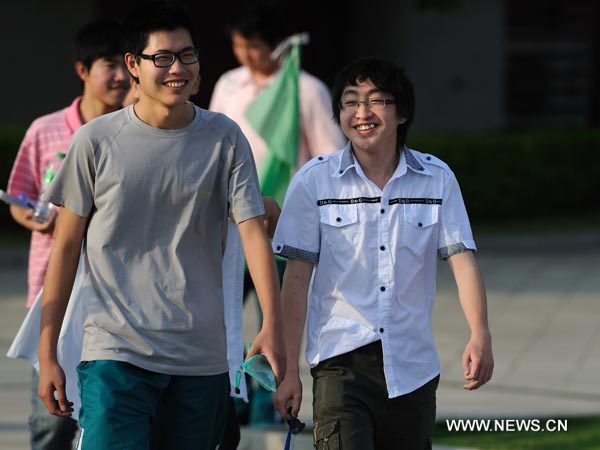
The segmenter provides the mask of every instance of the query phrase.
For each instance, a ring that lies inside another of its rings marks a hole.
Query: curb
[[[286,437],[286,431],[277,429],[246,426],[241,427],[241,440],[237,450],[283,450]],[[295,450],[313,450],[312,434],[305,431],[295,436],[292,448]],[[442,446],[433,444],[433,450],[478,450],[474,448]]]

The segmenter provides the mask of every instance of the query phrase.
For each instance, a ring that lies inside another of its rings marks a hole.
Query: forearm
[[[51,254],[43,290],[40,329],[39,360],[56,360],[56,347],[62,323],[72,288],[77,268],[80,250],[67,247],[53,247]]]
[[[57,229],[57,235],[50,256],[43,289],[40,328],[39,354],[38,356],[41,363],[56,360],[56,347],[62,323],[73,285],[77,269],[81,248],[83,233],[87,219],[76,216],[63,208]]]
[[[297,260],[289,260],[288,264],[284,277],[282,292],[282,305],[283,327],[284,344],[286,353],[286,375],[298,376],[299,370],[298,364],[301,342],[306,319],[308,289],[313,268],[313,264]]]
[[[489,333],[486,293],[482,277],[474,256],[471,252],[466,252],[450,257],[448,261],[454,275],[458,289],[460,303],[472,333]]]
[[[279,323],[281,316],[279,300],[280,296],[280,287],[274,257],[263,224],[263,216],[243,221],[238,226],[249,271],[252,278],[262,311],[263,319],[263,325],[273,325]]]

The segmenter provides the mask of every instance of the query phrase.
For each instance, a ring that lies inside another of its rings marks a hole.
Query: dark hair
[[[338,72],[332,90],[332,108],[336,122],[340,122],[340,105],[341,97],[345,88],[350,85],[354,86],[364,81],[369,80],[378,88],[393,95],[396,105],[397,116],[406,118],[405,123],[398,125],[398,145],[405,145],[407,133],[413,120],[415,107],[414,89],[412,83],[401,69],[391,62],[373,57],[366,57],[357,60],[347,65]]]
[[[172,2],[162,1],[154,1],[146,4],[130,12],[127,17],[123,25],[123,42],[124,52],[139,55],[147,45],[150,34],[160,31],[171,31],[182,28],[188,31],[194,41],[195,30],[191,19],[187,12],[183,7]]]
[[[285,21],[281,10],[279,6],[271,1],[257,1],[253,2],[247,2],[244,7],[240,8],[230,20],[227,27],[227,31],[231,34],[235,32],[241,34],[244,38],[249,39],[256,37],[262,39],[273,49],[286,37],[286,31],[284,28]]]
[[[121,28],[118,23],[107,19],[102,19],[91,22],[79,29],[75,38],[75,61],[81,62],[89,70],[95,61],[102,58],[112,58],[116,56],[120,56],[122,52],[120,36],[121,34]]]

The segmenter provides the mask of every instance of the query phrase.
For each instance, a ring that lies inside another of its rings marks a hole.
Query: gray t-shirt
[[[147,125],[136,116],[132,106],[98,118],[79,129],[73,137],[67,157],[44,197],[53,203],[63,205],[78,215],[90,218],[84,245],[85,280],[82,292],[85,316],[82,360],[107,359],[125,361],[148,370],[173,375],[210,375],[226,372],[228,368],[223,307],[222,260],[226,239],[228,214],[238,223],[263,214],[264,210],[254,163],[249,145],[236,123],[223,115],[195,107],[195,119],[186,127],[176,130],[162,130]]]

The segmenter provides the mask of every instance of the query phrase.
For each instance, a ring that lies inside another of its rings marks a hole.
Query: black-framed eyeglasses
[[[380,111],[384,109],[388,105],[396,104],[396,101],[394,99],[374,98],[370,99],[361,101],[357,100],[347,100],[340,102],[340,108],[345,110],[346,109],[353,109],[357,110],[360,104],[364,104],[366,108],[370,109],[372,111]]]
[[[169,67],[174,64],[177,57],[182,64],[189,65],[198,62],[198,50],[194,48],[187,48],[176,53],[168,51],[162,51],[151,55],[140,53],[137,56],[143,59],[152,61],[157,68],[164,68]]]

